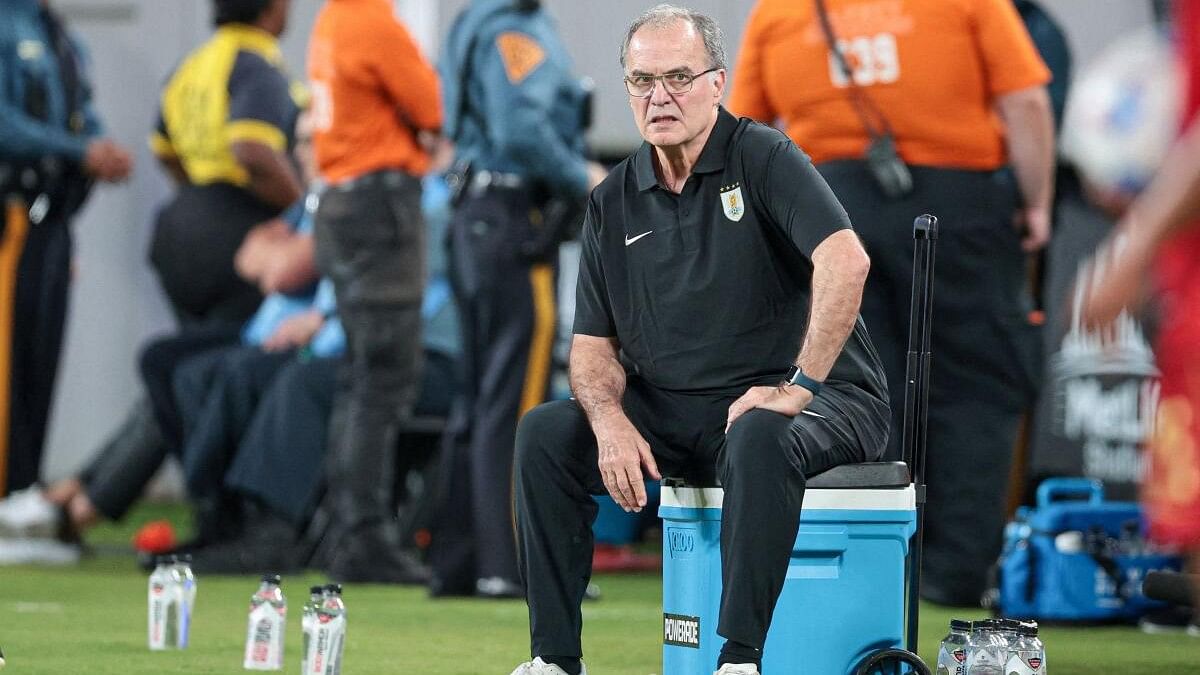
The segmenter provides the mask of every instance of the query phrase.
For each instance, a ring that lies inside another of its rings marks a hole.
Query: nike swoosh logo
[[[631,238],[626,234],[625,241],[625,245],[628,246],[652,233],[654,231],[648,231]]]

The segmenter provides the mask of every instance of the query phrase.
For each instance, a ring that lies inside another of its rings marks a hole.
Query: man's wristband
[[[814,397],[818,395],[824,384],[804,374],[798,365],[792,365],[787,372],[784,379],[783,384],[800,386],[810,391]]]

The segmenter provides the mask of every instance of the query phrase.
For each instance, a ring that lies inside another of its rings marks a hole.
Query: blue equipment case
[[[1038,488],[1036,508],[1021,507],[1005,532],[1005,544],[998,564],[997,611],[1006,616],[1048,621],[1133,622],[1148,611],[1165,605],[1142,595],[1142,581],[1150,571],[1180,571],[1183,560],[1177,555],[1144,547],[1142,513],[1137,503],[1106,501],[1100,482],[1082,478],[1056,478],[1044,480]],[[1133,547],[1123,539],[1132,534]]]

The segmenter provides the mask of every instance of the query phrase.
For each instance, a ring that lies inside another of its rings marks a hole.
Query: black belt
[[[518,174],[484,170],[473,173],[467,188],[467,197],[478,197],[490,192],[526,193],[532,184],[529,180]]]
[[[40,224],[51,211],[52,207],[62,213],[64,199],[68,201],[72,213],[82,202],[90,188],[90,181],[81,194],[65,192],[63,165],[61,161],[43,159],[41,167],[0,162],[0,200],[6,200],[10,197],[16,197],[24,201],[28,206],[30,225]],[[77,195],[78,201],[70,201],[66,198]]]
[[[43,171],[31,166],[0,163],[0,189],[5,195],[12,194],[18,194],[30,196],[43,192],[48,181]]]
[[[330,185],[325,189],[329,191],[346,192],[367,188],[376,188],[383,187],[392,188],[405,186],[413,184],[419,184],[419,178],[399,169],[384,169],[364,174]]]

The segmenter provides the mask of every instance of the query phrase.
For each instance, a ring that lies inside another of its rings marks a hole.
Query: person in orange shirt
[[[388,0],[328,0],[317,17],[309,46],[308,71],[312,89],[313,140],[319,174],[327,185],[314,220],[318,269],[333,281],[347,345],[330,433],[327,505],[334,518],[327,572],[338,581],[421,584],[428,580],[428,570],[402,550],[390,506],[397,427],[411,411],[419,381],[421,307],[424,273],[424,226],[420,211],[421,177],[431,166],[429,151],[443,122],[437,75],[406,28],[396,20]]]
[[[1046,85],[1051,77],[1010,0],[760,0],[752,11],[735,68],[729,107],[734,113],[780,125],[809,156],[845,206],[873,262],[861,312],[883,362],[894,400],[889,458],[899,458],[913,246],[909,224],[918,214],[931,213],[941,218],[932,343],[937,360],[931,380],[928,460],[929,486],[922,594],[928,599],[950,605],[977,605],[984,589],[986,572],[999,552],[1004,515],[1004,499],[1019,420],[1035,393],[1037,341],[1027,321],[1025,254],[1043,247],[1049,237],[1055,131]]]

